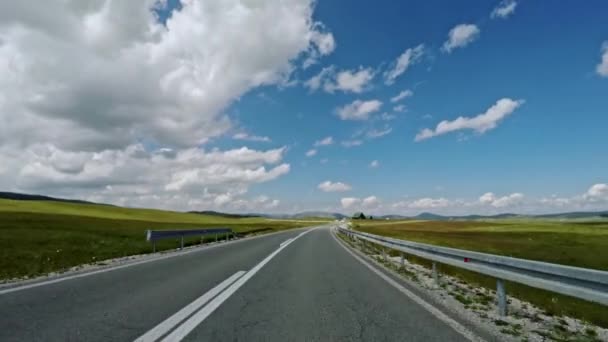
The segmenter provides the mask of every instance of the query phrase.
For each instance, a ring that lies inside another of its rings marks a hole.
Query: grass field
[[[145,239],[145,230],[150,229],[190,228],[207,227],[229,227],[240,233],[267,232],[319,224],[323,220],[271,220],[263,218],[230,218],[156,210],[123,208],[103,205],[66,203],[46,201],[16,201],[0,199],[0,280],[26,276],[29,277],[66,269],[77,265],[101,261],[106,259],[151,252],[151,246]],[[179,244],[177,240],[168,239],[157,242],[157,250],[176,248]],[[185,241],[187,245],[200,243],[200,238],[193,238]]]
[[[556,221],[529,219],[466,221],[355,221],[356,228],[365,232],[443,246],[515,257],[602,270],[608,270],[608,220],[578,221]],[[541,307],[551,314],[565,314],[581,318],[608,328],[608,308],[580,300],[543,291],[517,284],[508,284],[508,292],[512,295],[531,302]],[[495,287],[495,279],[442,264],[441,270],[446,273],[458,276],[470,282],[491,288]],[[429,262],[411,257],[413,261],[425,264]]]

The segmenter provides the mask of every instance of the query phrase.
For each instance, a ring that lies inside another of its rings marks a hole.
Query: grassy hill
[[[255,217],[238,218],[148,209],[137,209],[95,204],[54,201],[16,200],[0,199],[0,280],[10,278],[39,275],[61,270],[85,263],[98,262],[106,259],[150,252],[151,248],[149,243],[145,241],[145,230],[150,229],[191,228],[210,227],[229,227],[242,234],[254,232],[269,232],[292,228],[319,224],[319,221],[295,220],[273,220]],[[177,240],[165,240],[156,244],[158,250],[175,248],[178,244]],[[186,240],[186,244],[201,243],[199,238]]]
[[[417,220],[383,221],[360,220],[355,223],[357,229],[371,233],[449,247],[568,265],[608,271],[608,219],[596,219],[590,214],[586,220],[577,218],[560,221],[553,217],[549,219],[533,218],[490,219],[470,221],[431,221]],[[513,283],[508,283],[507,287],[510,295],[532,302],[553,314],[564,314],[582,318],[608,328],[608,307],[544,291]],[[440,265],[441,272],[457,276],[467,281],[493,289],[495,285],[495,279],[446,265]],[[428,266],[429,262],[412,256],[408,259]]]

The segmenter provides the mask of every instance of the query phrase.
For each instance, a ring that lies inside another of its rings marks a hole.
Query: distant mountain
[[[51,197],[42,195],[28,194],[17,193],[9,192],[0,192],[0,199],[16,200],[23,201],[50,201],[71,203],[86,204],[99,204],[101,203],[96,203],[87,201],[71,199],[67,199]],[[110,205],[108,204],[101,204],[102,205]]]
[[[237,214],[220,212],[208,210],[206,211],[189,211],[189,213],[204,215],[211,216],[215,216],[227,218],[238,218],[257,217],[262,217],[262,215],[258,214]]]
[[[348,217],[340,213],[327,212],[319,211],[309,211],[307,212],[303,212],[291,215],[292,218],[299,218],[314,217],[327,218],[340,219]]]
[[[423,213],[422,213],[413,217],[414,219],[427,220],[446,220],[450,219],[450,217],[436,214],[425,212]]]
[[[542,218],[548,218],[561,219],[559,218],[568,219],[578,219],[582,218],[603,217],[608,217],[608,211],[598,211],[594,212],[572,212],[560,213],[550,214],[536,215],[533,217]]]

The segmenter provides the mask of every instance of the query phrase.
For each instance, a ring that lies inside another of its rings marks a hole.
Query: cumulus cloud
[[[500,2],[498,6],[494,8],[491,14],[491,18],[506,18],[515,12],[516,7],[518,3],[514,0],[504,0]]]
[[[588,190],[583,196],[585,199],[593,201],[606,200],[608,200],[608,184],[600,183],[599,184],[595,184],[591,186]]]
[[[420,131],[415,137],[415,141],[420,141],[459,130],[463,130],[467,129],[475,131],[477,133],[482,134],[497,127],[498,124],[506,117],[511,114],[525,102],[522,100],[513,100],[509,98],[504,98],[499,100],[485,112],[473,117],[465,117],[461,116],[456,119],[451,121],[445,120],[439,123],[434,130],[426,128]]]
[[[315,147],[332,145],[334,142],[333,137],[329,136],[325,138],[317,141],[314,144]]]
[[[270,142],[271,140],[270,138],[266,136],[262,136],[250,135],[251,134],[240,132],[242,133],[237,133],[233,135],[233,139],[238,140],[248,141],[257,142]]]
[[[371,82],[374,78],[375,74],[372,68],[365,68],[361,67],[357,70],[345,70],[336,72],[334,66],[324,68],[316,75],[305,82],[304,85],[312,91],[316,90],[322,87],[325,92],[330,93],[337,91],[356,93],[360,93],[369,88]]]
[[[411,202],[407,204],[407,207],[414,209],[427,209],[444,208],[450,205],[451,202],[447,199],[443,198],[421,198]]]
[[[601,61],[596,67],[596,71],[600,76],[604,77],[608,77],[608,41],[606,41],[602,44],[601,53],[602,51]]]
[[[123,150],[106,150],[99,152],[66,152],[52,145],[45,144],[36,146],[11,160],[18,166],[13,179],[18,189],[29,192],[40,192],[68,196],[80,194],[79,198],[132,206],[142,206],[165,207],[176,209],[188,208],[193,209],[199,208],[196,203],[203,204],[216,208],[226,205],[225,198],[236,199],[245,194],[251,185],[270,181],[287,174],[290,170],[289,164],[281,163],[285,148],[262,151],[252,150],[246,147],[225,151],[214,150],[208,151],[197,148],[184,149],[177,151],[163,149],[149,152],[141,145],[132,145]]]
[[[335,50],[336,44],[333,34],[330,32],[323,32],[318,29],[323,29],[323,25],[316,23],[316,29],[310,32],[310,40],[312,44],[309,47],[309,55],[303,63],[303,68],[305,69],[312,65],[316,64],[321,56],[329,55]]]
[[[352,189],[351,185],[344,183],[340,182],[336,182],[326,181],[324,182],[323,182],[318,185],[318,189],[319,189],[325,192],[343,192],[348,191]]]
[[[410,66],[419,62],[424,54],[424,46],[425,45],[421,44],[413,48],[409,48],[404,51],[397,59],[392,65],[391,68],[384,73],[385,84],[390,85],[394,83],[397,78],[405,72]]]
[[[328,67],[326,67],[321,70],[318,74],[312,77],[308,80],[304,82],[304,85],[312,91],[318,90],[323,84],[327,79],[329,77],[335,73],[335,68],[332,66]]]
[[[351,197],[341,198],[341,204],[344,209],[350,209],[361,203],[361,200],[358,198]]]
[[[524,195],[520,193],[514,193],[502,197],[498,197],[494,194],[490,192],[481,195],[478,201],[482,204],[486,205],[490,205],[496,208],[500,208],[509,207],[516,205],[521,204],[523,199],[524,199]]]
[[[338,73],[333,81],[325,82],[324,89],[326,92],[332,93],[337,90],[345,92],[360,93],[367,87],[374,77],[374,71],[370,68],[361,68],[356,71],[345,70]]]
[[[413,92],[411,90],[407,89],[402,91],[397,95],[391,98],[390,101],[393,103],[399,102],[400,101],[408,97],[409,97],[413,96]]]
[[[338,108],[336,111],[341,120],[347,120],[360,120],[358,121],[368,120],[371,114],[380,110],[382,102],[378,100],[372,100],[364,101],[360,100],[356,100],[351,103],[342,107]]]
[[[378,168],[380,164],[378,160],[373,160],[370,164],[369,166],[372,168]]]
[[[364,208],[371,209],[376,207],[380,204],[380,200],[375,196],[371,196],[367,197],[362,200],[362,204]]]
[[[286,84],[300,61],[329,54],[335,47],[332,34],[313,18],[314,1],[310,0],[258,1],[231,0],[218,2],[185,0],[164,24],[159,22],[152,8],[158,4],[156,0],[132,1],[84,1],[80,2],[52,1],[43,8],[34,0],[25,0],[0,6],[0,123],[0,185],[5,188],[42,192],[51,189],[71,197],[92,197],[119,204],[163,206],[213,204],[212,196],[221,196],[216,203],[225,203],[228,195],[234,200],[245,194],[249,185],[276,178],[289,172],[289,164],[283,164],[269,168],[265,160],[267,151],[244,150],[210,151],[201,148],[208,140],[228,133],[234,125],[223,111],[238,98],[255,87]],[[236,139],[267,140],[262,137],[237,135]],[[235,154],[242,161],[222,162]],[[221,160],[216,164],[206,163],[214,158]],[[282,151],[269,154],[283,156]]]
[[[344,209],[363,209],[370,210],[377,209],[381,203],[380,199],[372,195],[362,199],[354,197],[350,197],[342,198],[340,202]]]
[[[315,149],[311,149],[309,150],[304,154],[308,157],[311,157],[316,155],[317,154],[317,150]]]
[[[456,26],[450,30],[448,36],[448,40],[443,44],[442,49],[445,52],[450,53],[453,49],[457,48],[461,48],[467,46],[478,38],[480,34],[480,29],[476,25],[472,24],[461,24]]]

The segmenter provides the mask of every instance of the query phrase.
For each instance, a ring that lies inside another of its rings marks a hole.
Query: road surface
[[[458,328],[439,318],[359,261],[338,242],[327,227],[308,230],[295,230],[198,250],[187,254],[31,288],[0,294],[0,341],[290,341],[471,341]]]

